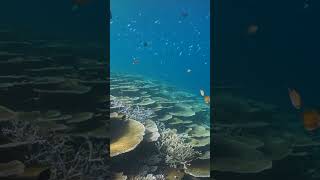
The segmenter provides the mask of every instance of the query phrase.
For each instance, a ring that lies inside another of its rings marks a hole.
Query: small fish
[[[204,99],[205,103],[210,104],[210,96],[204,96]]]
[[[313,131],[319,128],[320,126],[320,116],[318,112],[314,110],[308,110],[303,113],[303,120],[304,128],[309,131]]]
[[[301,108],[301,104],[302,104],[300,95],[299,94],[295,89],[292,89],[288,88],[289,94],[290,99],[292,104],[294,107],[294,108],[299,109]]]
[[[88,4],[91,0],[72,0],[72,4],[73,4],[72,10],[75,11],[81,6]]]
[[[204,90],[200,89],[200,95],[204,97]]]
[[[183,19],[187,18],[189,15],[190,14],[186,11],[182,11],[180,15]]]
[[[187,69],[187,73],[190,73],[192,70],[191,69]]]
[[[259,27],[257,25],[253,24],[249,26],[247,30],[247,31],[249,35],[253,35],[256,34],[259,29]]]
[[[210,104],[210,96],[206,96],[204,90],[200,89],[200,95],[203,97],[206,104]]]
[[[140,60],[139,60],[135,58],[134,58],[132,62],[133,65],[139,64],[140,62]]]
[[[205,95],[204,90],[200,89],[200,95],[204,97]]]
[[[160,24],[160,20],[157,20],[153,22],[156,24]]]

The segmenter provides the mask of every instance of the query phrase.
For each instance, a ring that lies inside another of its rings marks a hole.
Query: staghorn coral
[[[185,141],[185,137],[182,135],[177,134],[175,130],[169,129],[165,129],[160,132],[160,136],[159,140],[156,144],[158,150],[163,157],[165,157],[165,161],[170,167],[174,167],[175,168],[179,165],[183,165],[184,169],[186,167],[190,161],[194,160],[199,154],[200,156],[200,152],[194,150],[192,145],[190,143],[186,143]]]
[[[18,119],[14,119],[13,121],[12,119],[7,127],[3,127],[1,130],[2,135],[10,140],[10,141],[15,142],[26,142],[35,143],[39,141],[43,141],[44,139],[40,133],[39,129],[38,127],[33,125],[31,122],[27,121],[20,120]]]
[[[109,168],[108,159],[109,155],[107,150],[109,149],[106,144],[108,144],[105,140],[97,139],[92,139],[86,138],[86,141],[74,139],[65,135],[58,135],[54,133],[40,133],[40,128],[32,122],[21,122],[17,120],[12,121],[8,127],[2,129],[1,131],[4,136],[9,138],[12,142],[32,142],[32,154],[26,156],[25,164],[37,164],[50,167],[51,173],[50,180],[68,180],[75,179],[102,180],[110,178],[108,169]],[[44,134],[41,137],[40,134]]]
[[[126,119],[133,119],[139,121],[143,123],[148,119],[154,114],[154,111],[152,109],[148,108],[147,109],[139,106],[137,105],[134,107],[126,104],[119,100],[114,98],[110,101],[111,103],[111,108],[118,108],[119,112],[125,115]]]
[[[27,163],[38,163],[47,166],[51,167],[51,180],[65,180],[77,178],[96,179],[106,179],[108,176],[108,163],[107,159],[108,155],[107,148],[105,143],[97,142],[88,139],[83,143],[79,145],[67,137],[53,136],[51,140],[41,144],[41,147],[39,151],[35,152],[28,158]]]
[[[165,176],[161,174],[157,175],[149,174],[146,176],[139,176],[141,175],[133,177],[132,180],[165,180]]]

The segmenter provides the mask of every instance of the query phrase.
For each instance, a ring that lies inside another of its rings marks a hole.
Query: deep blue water
[[[208,95],[210,92],[210,0],[204,0],[199,1],[193,0],[164,0],[160,1],[152,0],[138,0],[134,1],[128,0],[111,0],[112,21],[110,25],[111,31],[110,35],[111,71],[132,73],[163,80],[175,85],[180,88],[199,94],[199,89],[204,89]],[[139,64],[133,64],[135,58]]]
[[[214,82],[234,84],[245,87],[248,94],[264,97],[269,101],[276,103],[288,102],[287,87],[295,88],[300,92],[306,105],[309,106],[318,106],[320,98],[318,94],[320,87],[318,82],[320,62],[319,57],[320,27],[318,22],[320,15],[320,2],[312,0],[264,0],[260,1],[250,0],[239,1],[235,0],[227,0],[223,1],[215,1],[214,8],[214,53],[213,70],[215,73]],[[258,24],[259,30],[255,36],[248,36],[246,31],[249,24]],[[308,8],[304,8],[307,1],[309,5]]]
[[[214,50],[213,62],[214,80],[217,84],[223,84],[232,85],[236,87],[234,91],[250,97],[256,97],[261,100],[280,106],[282,112],[288,112],[294,114],[298,114],[291,104],[288,95],[288,88],[294,88],[301,94],[304,108],[314,108],[319,110],[320,91],[319,80],[319,71],[320,63],[319,58],[320,26],[318,22],[320,17],[320,1],[310,0],[245,0],[241,1],[235,0],[220,0],[214,2],[213,28]],[[310,179],[310,175],[307,175],[307,169],[311,166],[318,168],[313,162],[317,162],[317,153],[313,153],[312,155],[305,158],[291,158],[281,161],[276,161],[273,168],[258,174],[252,174],[248,175],[227,173],[223,174],[217,174],[217,179],[244,179],[248,180],[281,179],[304,180]],[[255,35],[248,35],[247,29],[250,24],[256,24],[259,28]],[[296,122],[298,125],[294,132],[299,132],[304,131],[300,116],[297,115]],[[289,126],[289,124],[283,126],[284,132]],[[312,134],[317,136],[320,131],[316,131]]]
[[[75,11],[72,10],[73,5],[71,0],[46,1],[40,0],[23,1],[17,0],[2,0],[0,7],[0,20],[1,24],[0,27],[9,27],[17,32],[16,36],[27,39],[28,37],[41,38],[49,40],[51,39],[55,40],[56,39],[80,41],[99,41],[107,44],[106,39],[108,35],[108,21],[107,17],[108,7],[108,1],[102,0],[92,0],[87,4],[79,8]]]

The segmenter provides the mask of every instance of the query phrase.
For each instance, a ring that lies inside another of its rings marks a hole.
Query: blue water
[[[164,81],[175,85],[180,88],[199,94],[199,89],[205,90],[206,94],[210,94],[210,0],[204,0],[199,1],[191,0],[164,0],[160,1],[140,0],[135,1],[127,0],[112,0],[111,4],[112,18],[110,26],[111,30],[110,37],[111,67],[111,71],[118,72],[123,72],[135,74],[139,74],[156,79],[160,79]],[[139,64],[133,64],[135,58]]]
[[[288,102],[287,87],[295,88],[300,92],[303,99],[307,106],[318,106],[320,98],[318,94],[320,87],[317,82],[319,74],[319,53],[317,49],[320,37],[319,32],[320,26],[317,22],[320,16],[319,13],[320,1],[298,0],[288,0],[280,1],[274,0],[262,1],[244,0],[246,1],[228,0],[224,1],[215,1],[214,12],[214,36],[215,50],[213,71],[215,72],[214,82],[229,82],[247,87],[251,94],[257,94],[270,100],[277,103]],[[246,31],[249,24],[257,24],[259,27],[258,33],[254,36],[248,36]],[[304,8],[306,3],[310,4],[308,8]]]
[[[72,0],[60,1],[46,1],[36,0],[30,1],[8,0],[2,0],[0,8],[0,19],[1,23],[0,27],[9,27],[17,32],[16,36],[26,39],[29,37],[33,37],[39,39],[41,38],[50,40],[55,39],[79,41],[98,41],[107,44],[108,26],[107,25],[108,20],[107,16],[108,8],[108,1],[98,0],[91,1],[77,9],[76,11],[72,10],[73,6]]]
[[[311,133],[305,130],[302,122],[301,114],[293,108],[288,95],[288,88],[294,88],[299,92],[302,98],[304,108],[314,108],[318,110],[320,97],[318,93],[320,89],[318,82],[320,62],[318,46],[320,38],[319,33],[320,27],[318,22],[319,16],[320,2],[313,0],[264,0],[260,1],[250,0],[219,0],[214,2],[214,63],[213,67],[214,75],[214,82],[221,84],[225,84],[236,87],[231,91],[245,97],[252,97],[262,101],[278,105],[281,112],[290,114],[297,117],[293,121],[284,123],[282,131],[287,131],[292,124],[296,125],[291,131],[295,133],[304,132],[309,137],[313,138],[318,143],[319,130]],[[248,180],[281,179],[310,179],[311,175],[306,173],[310,168],[319,168],[319,148],[314,151],[310,150],[310,155],[305,157],[289,158],[274,162],[272,169],[259,173],[250,174],[250,175],[226,173],[222,175],[216,174],[216,179],[244,179]],[[256,24],[259,28],[255,35],[248,35],[247,29],[250,24]],[[272,124],[283,121],[280,118],[279,121],[273,121]]]

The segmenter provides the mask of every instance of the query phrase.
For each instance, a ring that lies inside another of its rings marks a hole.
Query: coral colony
[[[112,165],[110,169],[115,179],[143,180],[164,179],[181,179],[185,176],[201,178],[206,178],[210,177],[209,153],[210,141],[210,129],[205,123],[209,121],[209,106],[203,102],[203,99],[186,92],[178,90],[166,84],[162,84],[149,79],[147,80],[142,77],[128,74],[112,73],[110,81],[110,100],[111,134],[110,151],[111,159],[116,165]],[[131,162],[134,166],[130,166]]]
[[[142,122],[142,123],[146,121],[144,120],[150,119],[150,118],[154,113],[150,108],[146,109],[137,105],[133,107],[124,103],[119,100],[115,99],[112,99],[111,102],[111,108],[118,108],[120,113],[125,115],[126,119],[133,119]]]
[[[2,129],[2,134],[10,139],[13,144],[22,144],[24,143],[37,145],[36,148],[32,149],[32,154],[26,156],[25,165],[38,164],[49,167],[51,171],[50,176],[50,180],[65,180],[83,177],[94,180],[95,179],[105,179],[109,176],[107,159],[108,155],[106,143],[105,142],[87,138],[85,142],[78,146],[75,138],[68,136],[62,136],[52,133],[42,133],[37,125],[30,122],[15,119],[10,121],[7,127]]]
[[[95,91],[99,89],[104,90],[105,85],[103,81],[90,82],[77,80],[78,84],[58,79],[53,79],[54,83],[58,81],[57,85],[51,85],[49,89],[43,88],[37,92],[46,94],[40,97],[44,101],[55,102],[57,96],[63,95],[63,97],[83,102],[88,99],[92,98],[92,104],[97,108],[88,112],[82,112],[90,109],[91,104],[79,110],[75,111],[73,106],[67,106],[67,102],[59,103],[64,111],[46,109],[42,111],[14,111],[0,105],[1,140],[0,149],[5,154],[11,155],[5,163],[1,163],[0,177],[16,176],[20,177],[31,172],[36,178],[42,174],[49,174],[47,179],[54,180],[64,180],[85,179],[89,180],[124,179],[130,180],[181,179],[185,176],[202,177],[210,177],[209,164],[204,163],[210,158],[208,154],[210,145],[210,128],[205,125],[207,114],[209,109],[202,99],[198,99],[189,94],[182,91],[176,91],[165,85],[158,85],[151,80],[147,81],[138,77],[129,75],[116,75],[111,78],[110,112],[106,107],[108,96],[91,97],[87,94],[90,90],[83,87],[82,83],[95,87]],[[17,149],[23,149],[16,156],[12,157],[12,153]],[[108,114],[110,114],[110,121],[107,120]],[[132,163],[136,166],[126,165]]]
[[[186,143],[184,138],[183,135],[180,135],[176,133],[176,131],[169,129],[165,129],[165,130],[161,132],[161,135],[159,140],[156,145],[159,151],[164,158],[165,156],[165,162],[172,167],[177,168],[178,165],[183,165],[184,168],[186,168],[188,163],[194,159],[196,158],[196,156],[202,154],[199,152],[195,151],[190,143]]]
[[[169,129],[164,129],[160,134],[160,138],[156,145],[159,151],[164,158],[165,156],[165,162],[171,167],[177,168],[178,165],[183,165],[184,168],[186,168],[187,163],[193,160],[196,156],[202,153],[195,151],[190,143],[186,143],[183,135],[179,135],[176,131]],[[141,107],[137,106],[133,109],[131,106],[127,105],[119,100],[113,99],[110,104],[115,108],[119,108],[119,112],[125,115],[126,119],[134,119],[139,121],[143,123],[146,119],[150,119],[150,117],[155,113],[150,109],[145,109]]]

